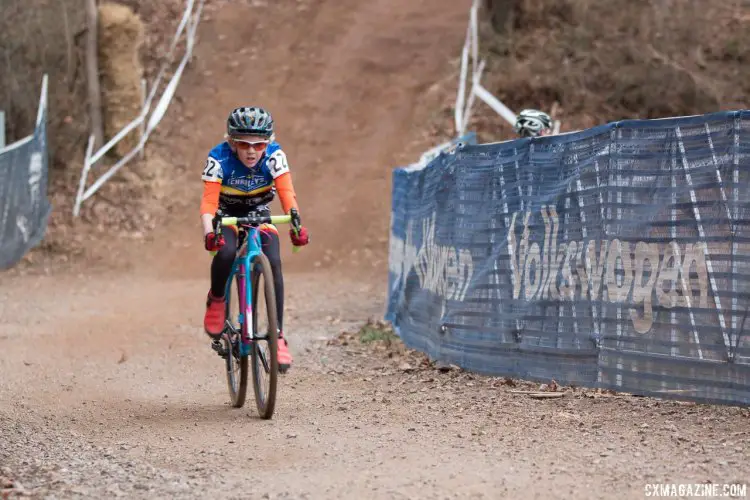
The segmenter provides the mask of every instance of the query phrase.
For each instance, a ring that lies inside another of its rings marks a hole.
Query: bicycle
[[[225,290],[225,324],[220,340],[212,341],[212,347],[225,361],[227,380],[232,407],[241,408],[245,402],[247,386],[248,356],[252,361],[253,384],[257,409],[262,419],[271,419],[275,408],[277,381],[279,370],[277,355],[278,327],[277,310],[272,269],[266,256],[262,253],[259,228],[261,224],[281,224],[290,223],[296,232],[301,227],[298,213],[293,208],[289,215],[273,216],[254,213],[244,217],[214,217],[214,233],[220,235],[222,226],[236,226],[238,233],[238,247]],[[259,325],[260,298],[265,304],[267,323],[264,335]],[[237,299],[237,312],[232,312],[233,298]],[[268,378],[267,389],[262,382],[265,374]],[[234,281],[236,289],[236,297],[232,292]],[[268,349],[261,349],[264,344]]]

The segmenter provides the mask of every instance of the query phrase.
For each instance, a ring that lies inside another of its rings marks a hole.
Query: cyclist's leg
[[[217,338],[221,333],[223,329],[225,320],[225,300],[224,296],[227,280],[231,271],[231,267],[235,256],[237,245],[237,237],[233,228],[229,227],[222,227],[222,233],[225,240],[225,244],[215,255],[212,261],[211,268],[211,286],[207,297],[206,306],[206,310],[204,318],[204,328],[207,334],[213,338]]]
[[[268,225],[261,226],[261,242],[262,250],[268,259],[272,269],[273,275],[277,307],[277,317],[279,329],[283,331],[284,288],[280,250],[280,242],[278,233],[275,227]]]
[[[277,306],[277,315],[279,331],[279,338],[277,350],[279,369],[280,373],[284,373],[290,368],[293,361],[293,357],[289,351],[286,337],[283,330],[284,288],[283,278],[280,254],[280,244],[278,232],[275,227],[269,225],[261,227],[261,240],[262,250],[268,259],[272,269],[274,284]]]
[[[211,268],[211,294],[217,298],[223,298],[225,291],[226,283],[230,273],[237,249],[237,236],[233,227],[223,227],[222,232],[225,242],[224,246],[216,253],[212,261]]]

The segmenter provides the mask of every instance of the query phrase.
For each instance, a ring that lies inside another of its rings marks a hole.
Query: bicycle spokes
[[[268,358],[268,352],[265,350],[260,348],[260,344],[259,346],[258,355],[260,359],[263,368],[266,374],[268,374],[270,370],[270,366]]]
[[[226,317],[226,327],[221,340],[221,347],[224,354],[226,376],[231,400],[233,407],[240,407],[244,405],[247,384],[248,362],[247,354],[242,353],[247,350],[242,336],[246,336],[247,328],[247,318],[243,315],[244,283],[244,274],[233,274],[227,288]]]

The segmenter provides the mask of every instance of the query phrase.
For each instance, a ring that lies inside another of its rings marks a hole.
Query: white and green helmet
[[[524,109],[519,113],[514,127],[516,132],[523,137],[537,137],[543,130],[552,128],[552,122],[551,118],[548,114],[538,110],[530,109]]]
[[[255,135],[272,138],[274,130],[274,122],[272,116],[265,109],[258,107],[241,107],[233,110],[230,114],[227,120],[227,133],[229,136],[248,135]]]

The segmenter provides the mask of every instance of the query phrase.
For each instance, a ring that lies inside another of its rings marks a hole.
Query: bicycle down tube
[[[231,297],[231,288],[234,276],[239,275],[238,305],[240,308],[239,317],[241,345],[240,349],[241,355],[245,356],[249,354],[250,342],[259,338],[256,331],[251,332],[248,326],[248,318],[252,318],[252,297],[253,292],[250,277],[253,261],[262,251],[259,228],[253,225],[245,227],[247,235],[238,251],[230,272],[225,291],[225,297]],[[292,215],[280,215],[267,217],[221,217],[220,226],[233,226],[238,227],[247,221],[276,224],[292,223]]]

